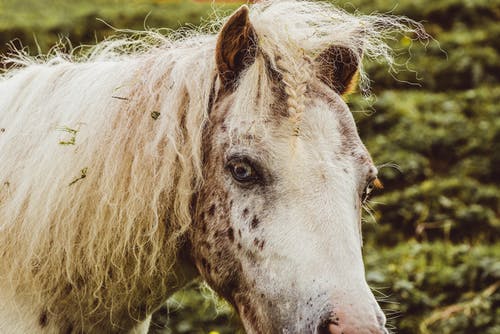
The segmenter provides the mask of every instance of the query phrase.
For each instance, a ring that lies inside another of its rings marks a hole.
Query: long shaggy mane
[[[206,30],[216,30],[226,19],[222,18],[204,30],[178,33],[168,37],[152,32],[139,32],[105,41],[76,56],[55,51],[50,56],[33,58],[18,53],[2,59],[4,63],[15,64],[0,77],[0,281],[5,280],[19,291],[28,291],[51,310],[58,311],[56,306],[80,300],[84,312],[91,313],[103,307],[108,310],[136,304],[148,297],[147,307],[156,307],[166,295],[168,287],[167,279],[192,222],[191,201],[202,181],[203,128],[207,121],[210,96],[216,74],[214,55],[216,36]],[[423,31],[419,25],[407,19],[381,15],[353,15],[325,3],[306,1],[263,1],[251,7],[250,18],[258,36],[259,52],[256,61],[241,78],[239,91],[243,94],[252,89],[262,96],[269,95],[269,86],[257,83],[256,76],[265,75],[267,61],[284,76],[291,107],[301,105],[293,100],[300,99],[301,83],[316,79],[313,72],[304,71],[304,58],[313,59],[322,51],[335,43],[362,52],[365,57],[393,63],[391,51],[385,41],[395,31],[414,37]],[[363,88],[369,82],[361,69]]]

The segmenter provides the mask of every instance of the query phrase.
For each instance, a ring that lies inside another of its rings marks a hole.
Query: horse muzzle
[[[385,326],[386,324],[386,318],[384,314],[376,303],[373,305],[369,303],[366,306],[358,307],[354,304],[345,304],[348,306],[342,306],[337,308],[332,312],[323,316],[317,329],[317,334],[387,334],[389,333]]]

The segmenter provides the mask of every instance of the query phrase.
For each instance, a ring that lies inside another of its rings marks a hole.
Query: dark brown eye
[[[362,194],[361,199],[363,203],[367,202],[370,198],[372,192],[375,188],[380,189],[384,188],[381,182],[378,178],[373,178],[375,179],[370,180],[365,187]]]
[[[361,198],[363,203],[367,202],[369,200],[371,192],[373,191],[374,185],[373,187],[373,182],[370,182],[365,188],[362,194],[362,198]]]
[[[235,158],[228,161],[227,167],[231,173],[232,177],[237,181],[241,183],[252,183],[258,180],[259,177],[254,167],[248,160],[240,158]]]

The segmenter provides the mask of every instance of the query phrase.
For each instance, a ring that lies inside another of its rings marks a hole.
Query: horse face
[[[351,114],[339,94],[347,87],[354,74],[347,65],[348,74],[335,75],[348,81],[332,84],[319,76],[317,81],[309,78],[307,88],[298,96],[293,90],[302,87],[300,83],[284,87],[278,80],[270,85],[271,90],[257,89],[252,94],[244,82],[265,82],[261,69],[267,62],[257,56],[253,59],[229,59],[241,49],[247,50],[244,55],[252,54],[255,37],[249,24],[247,10],[243,8],[231,18],[221,32],[219,46],[236,30],[239,39],[223,51],[218,50],[217,61],[219,67],[221,87],[210,114],[210,122],[206,129],[204,152],[205,183],[198,195],[196,222],[192,237],[193,253],[197,267],[205,280],[236,307],[248,333],[385,333],[385,318],[365,281],[361,250],[360,209],[362,199],[376,178],[377,171],[359,137]],[[329,50],[325,57],[332,54],[336,57],[344,51]],[[294,78],[280,78],[284,82],[290,82]]]

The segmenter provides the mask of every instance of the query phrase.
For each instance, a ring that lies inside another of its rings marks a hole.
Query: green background
[[[500,1],[472,0],[400,0],[353,0],[334,2],[348,11],[365,13],[384,12],[407,16],[422,23],[435,40],[424,45],[410,42],[411,36],[398,36],[392,45],[398,51],[399,71],[390,73],[382,64],[365,63],[372,82],[373,98],[367,100],[355,93],[348,102],[357,120],[360,134],[377,164],[390,166],[379,168],[385,188],[377,193],[372,202],[372,215],[366,215],[364,252],[368,280],[389,318],[389,327],[398,333],[473,333],[500,334],[500,147],[500,61]],[[92,44],[114,33],[110,27],[135,29],[154,28],[177,28],[188,23],[196,25],[212,16],[212,4],[183,1],[138,0],[134,1],[93,0],[82,1],[0,0],[0,53],[9,54],[9,44],[30,54],[46,53],[61,38],[67,38],[73,45]],[[159,324],[152,332],[161,333],[232,333],[238,331],[239,323],[231,308],[203,285],[193,283],[168,301],[169,314],[162,313],[156,319]],[[238,4],[216,4],[224,10],[234,9]]]

